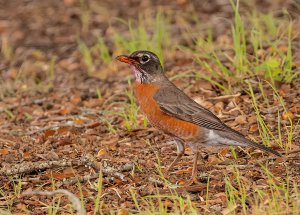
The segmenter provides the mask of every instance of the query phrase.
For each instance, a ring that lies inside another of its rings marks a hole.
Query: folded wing
[[[228,128],[222,121],[211,112],[207,109],[201,106],[181,91],[175,86],[173,87],[168,87],[162,88],[154,95],[154,99],[156,100],[162,111],[163,111],[169,115],[173,116],[185,121],[191,122],[200,126],[208,129],[219,130],[227,130]]]

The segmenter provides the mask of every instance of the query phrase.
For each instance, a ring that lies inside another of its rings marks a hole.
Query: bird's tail
[[[252,141],[245,138],[247,145],[250,146],[257,148],[268,153],[271,153],[277,156],[281,157],[282,155],[278,152],[270,148]]]
[[[226,144],[227,145],[245,146],[249,146],[260,149],[261,150],[265,152],[273,154],[280,157],[282,156],[281,154],[274,150],[261,144],[259,144],[255,142],[245,138],[242,134],[234,130],[232,131],[234,132],[222,132],[222,134],[221,134],[218,132],[220,136],[229,140]]]

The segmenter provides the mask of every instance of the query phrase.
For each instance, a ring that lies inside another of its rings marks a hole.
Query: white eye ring
[[[140,57],[141,63],[145,64],[143,63],[145,63],[149,61],[150,60],[150,56],[148,54],[144,54]]]

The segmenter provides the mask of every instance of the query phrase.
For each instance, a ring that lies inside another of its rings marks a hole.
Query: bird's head
[[[120,61],[128,64],[131,65],[132,69],[135,73],[136,81],[140,83],[152,83],[158,81],[163,77],[164,77],[163,73],[163,69],[157,55],[149,51],[134,51],[130,56],[122,55],[117,57],[116,59]]]

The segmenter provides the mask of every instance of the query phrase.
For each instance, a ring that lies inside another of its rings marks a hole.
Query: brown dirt
[[[108,68],[97,62],[98,77],[89,76],[79,51],[77,42],[79,38],[90,45],[95,43],[99,35],[103,35],[107,43],[111,44],[111,31],[117,28],[121,31],[125,30],[114,17],[126,19],[136,17],[138,12],[151,15],[159,8],[169,12],[173,17],[180,16],[192,23],[188,12],[198,10],[200,18],[213,26],[215,41],[230,31],[230,25],[220,24],[215,17],[222,17],[230,20],[233,14],[229,3],[223,5],[222,1],[194,3],[179,0],[170,2],[162,1],[121,1],[117,4],[107,0],[98,4],[103,13],[92,13],[88,31],[83,31],[80,17],[84,10],[78,1],[73,0],[31,1],[1,0],[0,5],[0,32],[3,44],[9,44],[13,51],[13,57],[7,61],[2,53],[0,61],[0,83],[3,87],[0,91],[0,173],[0,209],[11,205],[13,214],[21,214],[28,210],[34,214],[42,214],[47,212],[41,202],[51,203],[53,199],[46,197],[28,197],[16,196],[13,185],[22,179],[22,190],[51,190],[53,179],[57,184],[57,188],[66,189],[79,196],[79,187],[74,177],[94,176],[88,181],[80,182],[87,210],[93,212],[95,197],[97,192],[93,183],[97,181],[97,173],[103,167],[104,178],[102,195],[103,209],[105,213],[122,209],[136,211],[130,190],[134,188],[139,196],[157,194],[157,187],[161,193],[171,192],[162,184],[157,171],[158,157],[163,167],[167,166],[176,156],[175,147],[169,144],[170,139],[151,127],[143,128],[143,114],[138,114],[138,127],[129,133],[126,129],[124,119],[116,115],[104,115],[105,110],[121,111],[124,104],[130,102],[124,91],[129,89],[127,81],[131,74],[128,68],[116,62]],[[184,78],[180,80],[176,79],[175,83],[188,94],[224,119],[228,125],[259,140],[257,125],[249,96],[240,89],[242,96],[220,100],[210,99],[224,94],[205,81]],[[286,181],[281,173],[288,169],[292,182],[300,183],[299,163],[281,158],[273,158],[256,150],[248,149],[237,149],[238,159],[236,163],[241,165],[240,173],[247,181],[249,194],[252,186],[266,186],[267,178],[260,166],[256,165],[258,160],[267,165],[279,183]],[[219,213],[226,205],[224,176],[229,175],[234,184],[234,177],[225,166],[234,161],[229,149],[202,152],[204,160],[199,161],[199,168],[204,172],[198,180],[206,184],[208,174],[210,179],[209,197],[211,201],[208,210]],[[295,123],[299,120],[300,108],[299,79],[291,84],[280,84],[279,91],[283,97]],[[166,69],[170,77],[184,69],[188,70],[196,68],[189,57],[176,50],[174,55],[166,55]],[[192,159],[192,153],[188,148],[186,154],[167,179],[176,184],[183,184],[190,178]],[[258,102],[271,130],[276,131],[278,101],[270,98],[271,109],[264,102],[263,98],[257,92]],[[206,196],[206,190],[199,185],[188,189],[178,189],[180,195],[191,198],[202,214],[207,203],[201,201]],[[264,1],[256,7],[262,11],[276,11],[283,7],[290,9],[292,16],[296,17],[300,7],[293,6],[293,1]],[[56,60],[54,80],[50,80],[47,74],[49,63],[55,56]],[[299,129],[294,133],[291,151],[299,150]],[[118,131],[112,134],[103,118],[110,122]],[[174,37],[180,37],[180,31],[174,23]],[[66,209],[67,199],[62,199],[61,208]],[[284,157],[299,158],[298,152]],[[247,4],[242,1],[242,10],[247,12]],[[285,154],[275,143],[272,147]],[[89,8],[97,4],[93,1],[89,1]],[[97,88],[101,91],[102,97],[98,99]],[[9,177],[7,171],[16,171]],[[189,43],[182,38],[182,45]],[[22,169],[16,170],[15,164]],[[288,120],[281,123],[289,124]],[[272,91],[268,88],[266,94]],[[115,50],[111,47],[111,54]],[[244,117],[239,117],[242,112]],[[251,157],[246,154],[251,153]]]

